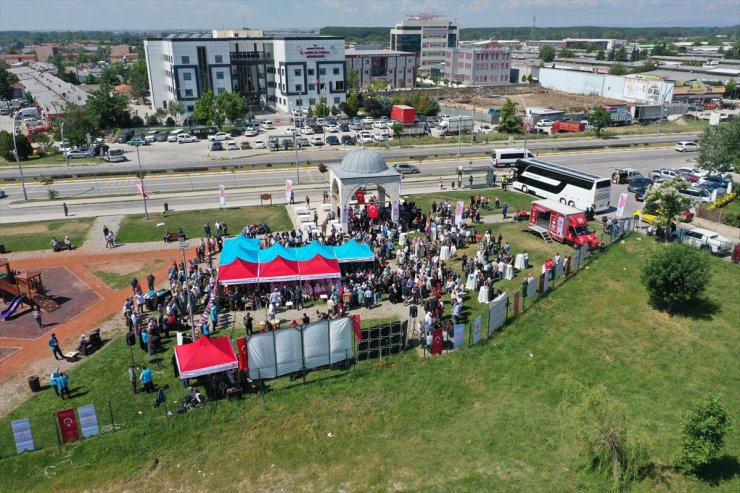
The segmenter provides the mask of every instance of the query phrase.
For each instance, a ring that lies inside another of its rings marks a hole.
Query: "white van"
[[[528,158],[534,158],[534,155],[529,151],[523,148],[503,148],[499,149],[493,149],[491,156],[491,164],[494,166],[500,166],[507,167],[516,164],[517,160]]]
[[[171,131],[168,136],[167,139],[168,142],[177,142],[178,140],[178,135],[184,132],[184,129],[183,130],[182,128]]]
[[[266,130],[274,129],[273,122],[269,120],[263,120],[261,123],[261,127]]]
[[[121,148],[110,148],[105,159],[109,162],[122,162],[128,160],[124,154],[124,150]]]

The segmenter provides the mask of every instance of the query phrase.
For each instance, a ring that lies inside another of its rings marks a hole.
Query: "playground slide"
[[[0,312],[0,320],[4,320],[8,317],[11,316],[25,299],[26,297],[24,293],[14,298],[9,307],[4,310],[5,311]]]

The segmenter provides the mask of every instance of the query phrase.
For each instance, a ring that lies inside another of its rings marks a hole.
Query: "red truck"
[[[529,230],[539,234],[547,241],[551,239],[572,246],[577,247],[588,244],[593,248],[599,247],[599,242],[594,232],[589,226],[584,212],[573,207],[551,200],[532,201],[529,222]]]
[[[584,131],[585,127],[585,124],[580,122],[559,120],[554,123],[551,128],[551,132],[555,133],[558,132],[564,133],[565,132],[573,132],[575,133]]]
[[[404,105],[393,105],[391,111],[390,119],[397,121],[405,125],[410,125],[414,124],[415,118],[415,109],[412,107]]]

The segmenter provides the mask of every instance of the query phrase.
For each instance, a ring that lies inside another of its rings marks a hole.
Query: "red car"
[[[686,180],[692,183],[696,183],[699,181],[699,177],[687,171],[685,171],[679,170],[678,173]]]

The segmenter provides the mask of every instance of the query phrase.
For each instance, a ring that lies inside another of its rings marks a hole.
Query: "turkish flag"
[[[74,409],[70,408],[71,409],[62,410],[57,412],[57,417],[61,432],[63,442],[65,443],[79,439],[79,432],[78,425]]]
[[[353,329],[356,337],[359,342],[363,341],[364,339],[361,332],[361,322],[360,315],[355,315],[352,317]]]
[[[238,369],[241,371],[248,371],[247,345],[246,338],[244,337],[237,339],[238,357]]]
[[[363,190],[359,190],[355,192],[355,197],[359,204],[364,204],[365,202],[364,192]]]
[[[444,340],[443,329],[437,329],[432,332],[432,339],[431,354],[433,355],[438,354],[442,354]]]
[[[137,188],[139,192],[140,196],[141,194],[143,198],[149,198],[144,189],[144,188],[142,184],[137,184]]]
[[[378,217],[378,209],[376,204],[368,204],[367,206],[367,210],[369,217],[374,219]]]

